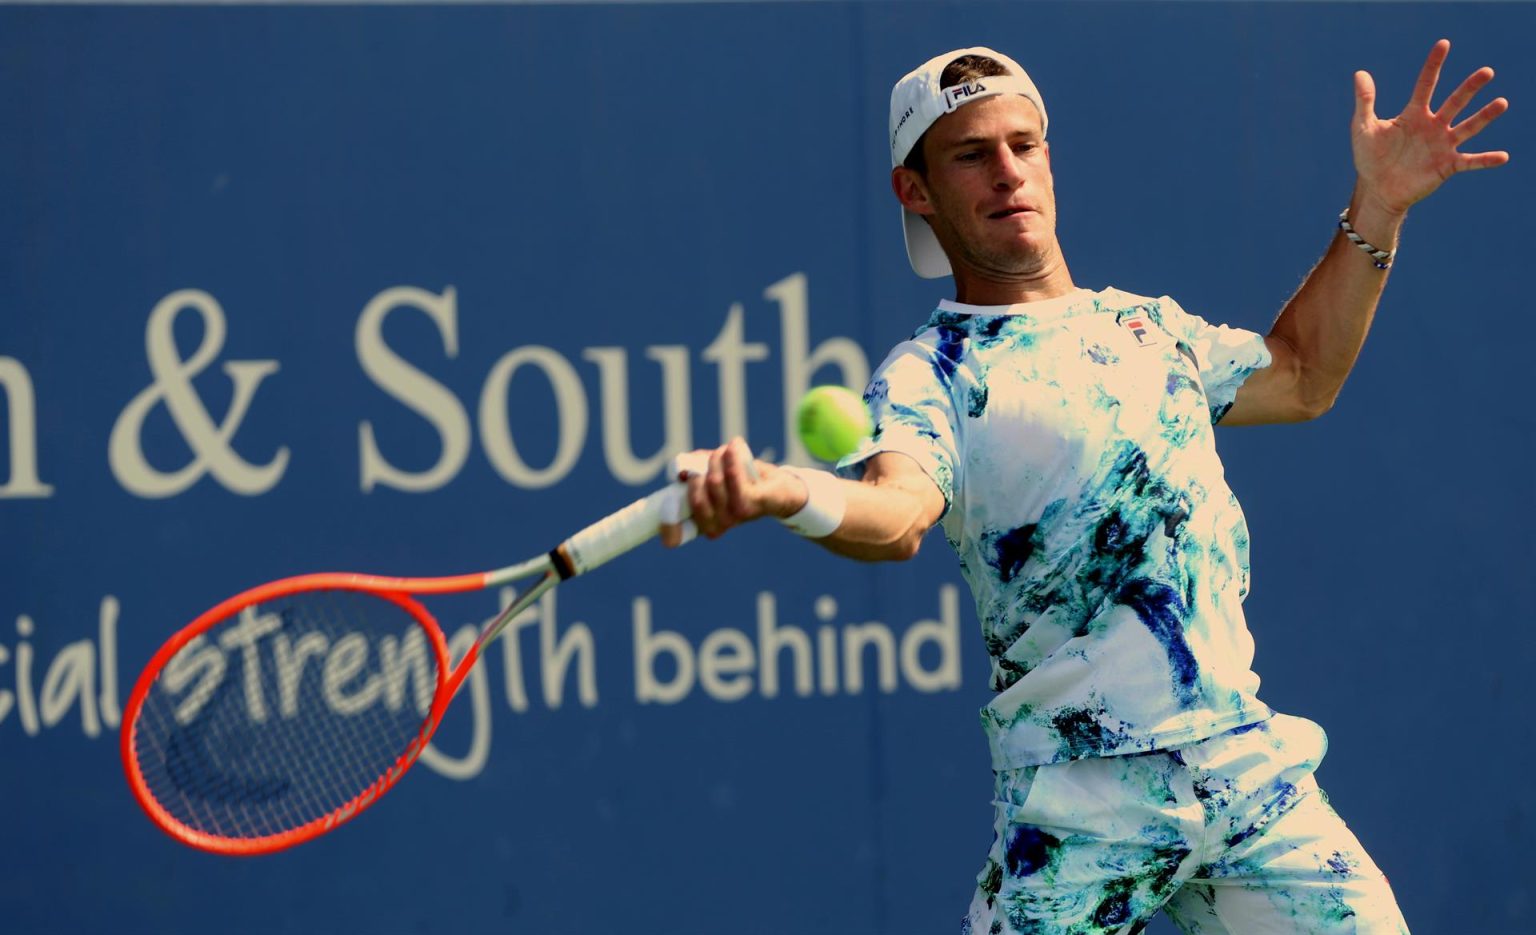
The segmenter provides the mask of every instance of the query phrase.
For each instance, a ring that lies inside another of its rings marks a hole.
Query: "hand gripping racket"
[[[587,527],[545,555],[492,571],[438,578],[400,578],[340,573],[309,574],[270,582],[229,598],[201,615],[160,647],[138,679],[125,709],[119,744],[129,783],[139,803],[158,826],[187,845],[224,854],[251,855],[280,851],[318,836],[353,818],[391,788],[420,756],[458,689],[487,646],[512,619],[561,581],[585,573],[651,539],[663,523],[684,523],[685,538],[692,534],[684,483],[673,483]],[[415,597],[490,588],[526,579],[535,579],[510,605],[483,627],[474,645],[450,673],[446,640],[437,621]],[[703,471],[702,459],[684,455],[674,462],[671,477]]]

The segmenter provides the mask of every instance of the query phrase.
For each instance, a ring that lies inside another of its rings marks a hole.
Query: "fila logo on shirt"
[[[1160,335],[1153,328],[1150,320],[1147,316],[1138,313],[1129,315],[1120,319],[1120,324],[1135,340],[1139,347],[1152,347],[1161,344]]]

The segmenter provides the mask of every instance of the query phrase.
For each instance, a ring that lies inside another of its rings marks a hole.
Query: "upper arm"
[[[1238,388],[1232,404],[1220,421],[1226,425],[1248,425],[1296,422],[1314,418],[1321,413],[1305,405],[1301,393],[1301,372],[1300,359],[1294,347],[1283,338],[1271,334],[1263,339],[1271,359],[1269,365],[1251,372]]]
[[[1193,349],[1213,422],[1231,425],[1258,424],[1301,421],[1320,414],[1303,405],[1301,360],[1292,343],[1273,333],[1266,336],[1242,328],[1212,324],[1180,307],[1166,296],[1161,300],[1169,326]]]
[[[918,508],[915,526],[923,533],[938,522],[946,510],[946,501],[937,484],[910,456],[899,452],[888,451],[875,454],[867,461],[861,482],[883,491],[900,491],[916,501]]]
[[[910,341],[899,344],[877,369],[864,395],[875,424],[875,435],[862,449],[837,463],[836,474],[859,483],[850,488],[847,519],[828,547],[859,558],[902,559],[914,556],[924,535],[945,513],[960,477],[961,445],[952,388],[963,355],[957,335],[935,333],[933,342]]]
[[[890,478],[903,478],[902,487],[918,483],[909,474],[914,471],[923,476],[922,499],[927,502],[930,488],[939,495],[939,508],[932,519],[942,516],[959,482],[963,459],[960,423],[954,397],[959,354],[946,343],[947,351],[915,341],[900,343],[877,369],[864,393],[876,429],[870,443],[837,464],[838,475],[861,481],[873,460],[881,458]],[[896,459],[880,457],[888,454],[900,456]]]

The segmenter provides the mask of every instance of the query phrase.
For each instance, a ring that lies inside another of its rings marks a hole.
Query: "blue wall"
[[[439,754],[362,820],[303,849],[256,861],[215,858],[174,845],[142,817],[121,780],[116,711],[139,669],[163,638],[224,595],[273,577],[326,568],[446,575],[520,559],[659,482],[645,458],[670,442],[708,446],[739,424],[757,447],[785,454],[785,401],[805,381],[855,381],[946,292],[908,271],[886,178],[885,103],[894,78],[944,48],[991,43],[1025,62],[1048,100],[1063,243],[1078,283],[1173,295],[1204,317],[1262,330],[1326,244],[1350,189],[1351,71],[1373,71],[1385,113],[1402,103],[1431,42],[1453,39],[1449,83],[1487,62],[1515,108],[1483,138],[1515,156],[1509,168],[1455,179],[1412,215],[1375,332],[1337,410],[1312,425],[1222,432],[1225,460],[1254,532],[1255,589],[1247,605],[1269,704],[1322,722],[1334,742],[1319,779],[1390,877],[1417,931],[1514,931],[1536,911],[1531,835],[1536,598],[1529,353],[1532,159],[1536,4],[947,4],[914,2],[375,8],[0,8],[0,654],[0,929],[11,931],[890,933],[954,931],[990,839],[990,774],[974,711],[987,700],[984,654],[953,559],[937,533],[913,566],[857,567],[765,526],[673,554],[647,548],[562,591],[546,622],[519,631],[517,660],[494,651],[438,738]],[[636,617],[697,647],[712,631],[883,625],[898,642],[924,620],[960,634],[959,688],[933,684],[949,661],[935,641],[883,691],[875,659],[802,697],[789,652],[776,656],[779,693],[766,698],[760,667],[734,702],[698,684],[673,704],[638,698],[642,683],[678,675],[664,657],[636,676]],[[541,678],[539,625],[588,644],[559,683]],[[152,312],[162,305],[160,346],[184,362],[223,328],[206,367],[151,366]],[[449,633],[495,609],[488,594],[434,602]],[[196,429],[199,412],[222,423],[242,379],[255,388],[226,439]],[[394,355],[439,389],[408,406]],[[664,407],[665,362],[687,378],[687,395]],[[357,349],[369,306],[383,316],[374,349]]]

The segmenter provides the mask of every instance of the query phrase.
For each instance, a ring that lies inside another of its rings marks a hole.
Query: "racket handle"
[[[686,483],[676,481],[602,519],[571,536],[552,553],[555,566],[563,579],[583,574],[644,543],[659,533],[661,524],[680,524],[683,528],[683,542],[690,541],[697,532],[691,522]],[[687,453],[674,458],[669,468],[671,478],[703,473],[707,466],[707,458],[694,453]]]

